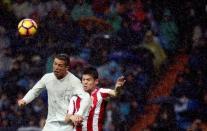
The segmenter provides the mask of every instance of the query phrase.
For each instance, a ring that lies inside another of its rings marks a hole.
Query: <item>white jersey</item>
[[[106,98],[108,98],[110,96],[109,93],[111,90],[112,89],[96,88],[91,94],[92,103],[93,103],[90,108],[89,112],[84,115],[84,120],[82,124],[82,127],[78,127],[74,128],[74,131],[102,131],[103,129],[104,116],[106,104],[107,103]],[[73,114],[79,110],[79,104],[81,100],[77,97],[73,97],[75,98],[71,99],[70,104],[68,108],[68,114]]]
[[[72,73],[68,72],[68,73],[65,77],[61,79],[57,79],[54,73],[49,73],[44,75],[25,96],[23,99],[28,103],[29,103],[34,99],[40,94],[42,90],[47,89],[48,97],[48,113],[46,122],[45,126],[43,130],[46,131],[68,131],[72,130],[73,126],[65,123],[64,120],[67,113],[67,108],[69,104],[70,98],[74,95],[79,96],[81,99],[80,107],[77,113],[76,111],[77,116],[78,115],[83,115],[90,104],[91,100],[89,94],[84,91],[80,80],[75,76]]]

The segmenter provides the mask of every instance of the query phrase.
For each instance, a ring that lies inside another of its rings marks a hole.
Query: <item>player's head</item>
[[[99,80],[98,82],[98,73],[96,69],[97,68],[92,67],[88,67],[84,69],[82,77],[82,83],[84,87],[84,90],[90,93],[95,89],[98,84]]]
[[[53,63],[53,71],[55,75],[57,78],[57,79],[61,79],[66,76],[67,72],[69,68],[70,63],[70,59],[69,55],[65,54],[58,54],[56,55],[55,55]]]

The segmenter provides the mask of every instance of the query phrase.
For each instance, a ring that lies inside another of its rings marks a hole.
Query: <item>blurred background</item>
[[[39,131],[44,125],[47,113],[47,92],[45,91],[33,102],[23,109],[19,109],[17,105],[17,99],[22,98],[27,91],[40,79],[43,74],[52,71],[52,56],[57,53],[64,52],[71,55],[71,70],[76,76],[80,77],[84,66],[91,65],[97,67],[100,77],[100,87],[113,88],[114,83],[119,75],[124,75],[127,81],[124,90],[118,98],[110,100],[107,107],[104,131],[153,131],[157,130],[172,131],[206,131],[207,113],[207,57],[206,53],[207,25],[207,0],[89,0],[1,0],[0,3],[0,110],[0,131],[11,131],[15,130],[22,131]],[[35,37],[27,38],[20,37],[17,32],[17,26],[19,21],[24,18],[30,18],[36,21],[38,25],[38,32]]]

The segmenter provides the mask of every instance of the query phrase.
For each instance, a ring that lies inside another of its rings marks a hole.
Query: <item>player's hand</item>
[[[83,120],[83,117],[78,115],[67,115],[65,118],[65,122],[68,123],[72,123],[76,126],[81,124]]]
[[[26,106],[26,101],[22,99],[21,99],[19,100],[18,101],[18,105],[20,108],[24,108],[22,107]]]
[[[70,118],[72,115],[67,114],[65,118],[65,122],[67,123],[71,123],[72,121]]]
[[[72,115],[75,117],[73,119],[75,120],[73,122],[75,126],[81,125],[81,124],[83,121],[83,117],[79,115]]]
[[[124,76],[122,76],[118,78],[116,82],[115,88],[120,87],[122,87],[125,83],[126,81]]]

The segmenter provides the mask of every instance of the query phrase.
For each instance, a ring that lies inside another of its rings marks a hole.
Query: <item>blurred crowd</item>
[[[207,130],[207,125],[206,127],[207,120],[207,116],[206,112],[207,106],[207,67],[206,69],[207,61],[207,57],[206,53],[207,49],[206,38],[207,40],[206,31],[206,27],[204,31],[201,25],[197,25],[194,27],[192,41],[193,42],[191,50],[189,54],[189,59],[184,71],[178,74],[176,79],[176,83],[174,86],[170,96],[163,99],[163,97],[157,99],[162,106],[161,110],[157,117],[156,122],[148,129],[157,130],[165,130],[172,131],[176,130],[183,131],[203,131]],[[199,34],[198,32],[199,29]]]
[[[191,43],[190,48],[188,52],[189,58],[187,64],[184,69],[184,71],[179,73],[176,78],[176,82],[170,95],[171,96],[157,98],[154,102],[161,105],[161,109],[154,123],[150,125],[145,129],[146,131],[150,130],[155,131],[153,130],[178,131],[207,131],[207,113],[206,115],[207,107],[207,67],[206,69],[207,61],[207,53],[206,55],[207,47],[207,35],[206,18],[202,18],[204,21],[197,23],[191,28],[190,32],[188,32],[185,40]],[[199,16],[195,17],[200,20]],[[205,10],[205,14],[207,15],[206,10]],[[207,8],[203,8],[203,12],[204,10]]]
[[[87,65],[92,65],[96,67],[100,75],[100,87],[113,88],[114,82],[120,75],[124,75],[127,81],[123,92],[120,97],[112,99],[107,106],[106,119],[104,127],[105,131],[117,131],[128,130],[135,121],[138,116],[145,113],[143,108],[146,103],[146,97],[151,85],[159,81],[159,77],[163,74],[174,56],[183,50],[190,54],[189,64],[186,68],[186,72],[179,76],[178,82],[171,96],[189,102],[195,102],[198,109],[202,104],[206,109],[205,97],[206,71],[205,67],[206,63],[206,57],[205,52],[207,33],[205,22],[206,20],[207,6],[205,0],[199,3],[195,0],[186,1],[162,0],[29,0],[0,0],[0,80],[0,129],[18,130],[23,130],[22,127],[37,127],[41,129],[44,125],[47,112],[47,92],[43,92],[40,97],[23,109],[18,109],[16,100],[23,97],[24,95],[44,73],[52,71],[52,56],[57,53],[63,52],[71,54],[71,72],[80,77],[82,72],[82,68]],[[17,26],[19,21],[24,18],[30,18],[36,21],[38,25],[38,32],[34,37],[26,38],[20,37],[17,32]],[[179,105],[174,105],[176,117],[175,121],[182,124],[177,127],[182,128],[189,126],[192,122],[181,123],[180,120],[184,121],[179,114],[185,109]]]

